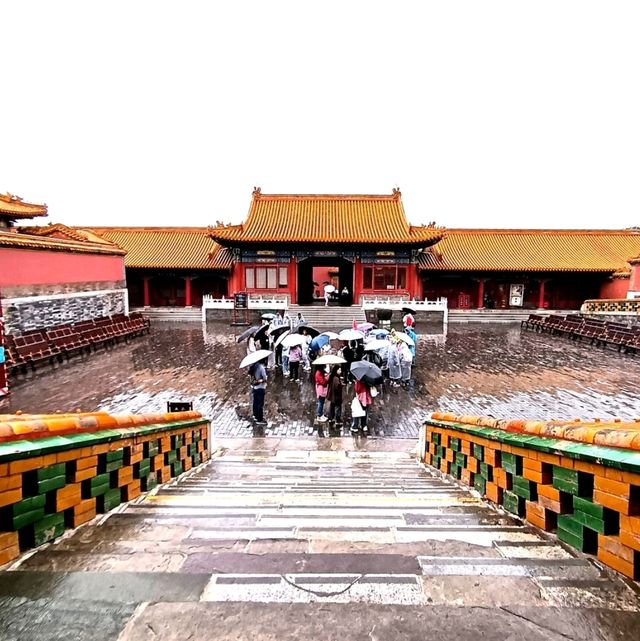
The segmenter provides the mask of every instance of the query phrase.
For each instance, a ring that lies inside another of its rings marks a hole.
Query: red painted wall
[[[623,278],[615,278],[608,281],[604,281],[600,290],[600,298],[605,299],[626,299],[629,288],[630,280]]]
[[[124,256],[86,254],[6,248],[1,248],[0,253],[0,286],[9,286],[101,281],[125,281]]]
[[[636,263],[631,265],[631,276],[629,281],[625,281],[629,283],[629,291],[637,292],[640,291],[640,263]],[[624,296],[626,298],[626,292]]]

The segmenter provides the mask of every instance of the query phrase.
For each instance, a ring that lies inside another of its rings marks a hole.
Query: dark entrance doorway
[[[312,257],[300,261],[298,265],[297,284],[297,299],[299,305],[311,305],[316,299],[316,293],[320,302],[324,303],[324,281],[327,280],[335,285],[338,293],[345,287],[349,290],[349,304],[353,293],[353,263],[340,257]],[[314,271],[322,280],[314,280]]]

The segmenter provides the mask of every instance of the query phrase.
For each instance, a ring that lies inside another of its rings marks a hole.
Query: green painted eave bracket
[[[640,473],[640,452],[636,451],[544,437],[464,424],[439,421],[427,418],[425,425],[467,433],[503,444],[571,458],[622,470]]]
[[[155,424],[118,429],[107,429],[99,431],[79,433],[28,440],[23,440],[0,443],[0,463],[74,449],[92,446],[115,441],[141,437],[193,427],[210,423],[207,418],[201,418],[160,424]]]

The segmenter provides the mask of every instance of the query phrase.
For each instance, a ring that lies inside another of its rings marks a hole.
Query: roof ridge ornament
[[[260,187],[254,187],[254,189],[252,193],[252,195],[254,199],[258,199],[260,198],[262,194],[261,189]]]
[[[399,187],[394,187],[392,191],[392,194],[394,198],[395,201],[400,200],[401,196],[401,192]]]

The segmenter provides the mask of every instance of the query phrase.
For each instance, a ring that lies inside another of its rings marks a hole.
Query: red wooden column
[[[539,310],[544,308],[545,288],[545,284],[547,281],[543,279],[542,278],[539,282],[538,298],[538,302],[537,306]]]
[[[191,307],[192,305],[191,298],[192,278],[190,275],[185,278],[185,307]]]
[[[4,351],[5,347],[4,328],[4,322],[2,318],[2,310],[1,297],[0,300],[0,347],[2,350],[2,357],[0,360],[0,400],[9,393],[8,386],[6,369],[5,358],[6,360],[6,355]]]
[[[484,287],[486,279],[479,277],[478,282],[477,309],[484,309]]]
[[[149,284],[150,276],[143,276],[143,303],[144,307],[150,307],[150,301]]]

